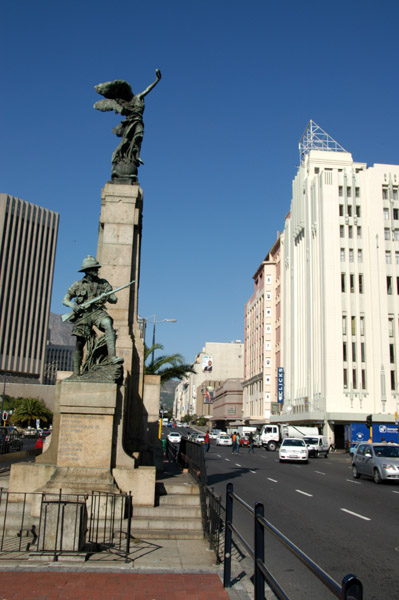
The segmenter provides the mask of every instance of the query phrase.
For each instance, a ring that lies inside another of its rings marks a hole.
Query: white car
[[[182,438],[181,434],[173,431],[174,432],[169,433],[167,436],[168,441],[172,443],[180,443]]]
[[[205,442],[205,434],[198,434],[195,439],[194,441],[198,443],[204,444]]]
[[[217,429],[213,429],[209,434],[210,439],[214,439],[216,440],[218,436],[221,432],[221,430]]]
[[[305,442],[302,438],[285,438],[282,443],[279,450],[279,458],[280,462],[285,461],[299,461],[307,463],[308,461],[308,449]]]
[[[230,436],[227,433],[221,432],[217,438],[216,442],[216,446],[221,446],[223,445],[228,446],[232,446],[232,440]]]

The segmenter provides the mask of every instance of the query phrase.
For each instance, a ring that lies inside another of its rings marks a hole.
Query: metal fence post
[[[258,563],[264,563],[264,528],[257,517],[264,517],[264,505],[258,502],[254,506],[255,517],[254,520],[254,600],[264,600],[264,577],[259,567]]]
[[[232,536],[231,527],[233,515],[233,499],[231,495],[233,492],[233,484],[228,482],[226,489],[226,506],[225,529],[225,536],[224,559],[224,574],[223,583],[224,587],[231,587],[231,556]]]
[[[342,583],[342,594],[341,596],[342,600],[363,600],[363,588],[362,584],[354,574],[348,574],[343,578]]]

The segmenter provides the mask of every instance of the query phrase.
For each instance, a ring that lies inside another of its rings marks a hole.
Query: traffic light
[[[7,421],[8,415],[7,411],[3,411],[2,415],[2,419],[3,421]]]
[[[366,425],[370,430],[372,427],[372,415],[368,415],[366,418]]]

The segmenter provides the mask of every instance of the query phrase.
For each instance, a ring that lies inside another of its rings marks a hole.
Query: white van
[[[327,458],[329,453],[329,445],[328,441],[326,437],[321,435],[312,435],[310,436],[306,436],[303,438],[308,448],[309,453],[309,457],[318,457],[324,454],[324,457]]]

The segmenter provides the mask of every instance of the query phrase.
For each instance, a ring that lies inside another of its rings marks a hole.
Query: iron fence
[[[341,585],[334,580],[318,565],[268,521],[264,517],[264,505],[257,502],[253,508],[233,492],[233,484],[229,483],[226,489],[226,510],[225,533],[224,562],[224,587],[231,587],[231,566],[232,538],[234,533],[246,549],[254,562],[254,600],[265,600],[264,590],[266,582],[278,600],[289,600],[289,598],[265,564],[265,529],[270,533],[281,543],[299,560],[338,598],[342,600],[363,600],[363,587],[356,575],[348,574],[343,579]],[[233,501],[235,501],[254,517],[254,549],[249,545],[233,524]]]
[[[70,554],[91,554],[105,552],[117,554],[129,561],[132,511],[133,506],[131,494],[114,494],[94,491],[89,494],[63,494],[61,489],[58,493],[13,493],[0,488],[0,558],[6,558],[12,553],[19,553],[19,558],[27,558],[33,553],[42,553],[55,562],[61,555]]]

